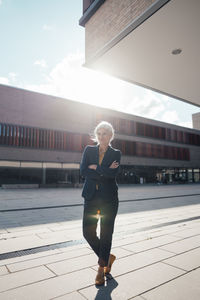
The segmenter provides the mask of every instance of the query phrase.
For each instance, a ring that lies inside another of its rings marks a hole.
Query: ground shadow
[[[97,287],[98,289],[98,291],[96,297],[95,296],[94,300],[112,300],[111,294],[112,292],[118,285],[117,281],[113,278],[111,274],[109,274],[105,283],[105,285]]]

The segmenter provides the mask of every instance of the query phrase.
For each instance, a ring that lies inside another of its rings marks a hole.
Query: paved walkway
[[[112,251],[117,257],[112,269],[112,277],[108,278],[104,286],[96,288],[94,284],[97,267],[97,258],[83,238],[81,230],[82,202],[80,195],[80,190],[65,189],[0,191],[0,299],[33,300],[45,299],[88,300],[120,299],[149,300],[200,300],[200,185],[178,185],[176,186],[136,186],[120,188],[120,205],[115,227]],[[55,205],[58,208],[50,208]],[[29,210],[19,210],[26,208]]]

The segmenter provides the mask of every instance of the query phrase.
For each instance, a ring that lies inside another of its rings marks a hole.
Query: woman
[[[81,163],[80,170],[81,175],[85,178],[82,194],[84,198],[83,229],[83,235],[95,253],[97,254],[99,267],[95,281],[96,285],[102,285],[105,281],[105,275],[111,271],[111,267],[116,257],[110,253],[115,219],[118,209],[118,187],[116,182],[116,178],[119,168],[121,153],[120,151],[111,147],[110,143],[114,137],[114,129],[110,123],[103,121],[97,125],[94,131],[95,140],[98,144],[94,146],[87,146],[84,151]],[[100,215],[100,238],[97,237],[96,231],[98,219]]]

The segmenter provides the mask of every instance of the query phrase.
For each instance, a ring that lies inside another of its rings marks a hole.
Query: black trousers
[[[115,218],[118,210],[118,199],[110,201],[103,199],[99,191],[97,191],[93,199],[87,200],[85,198],[83,217],[83,235],[93,250],[99,258],[98,263],[101,267],[107,266],[111,248],[112,242],[112,234],[113,234]],[[98,220],[100,221],[100,238],[98,237],[96,232]],[[97,211],[100,210],[100,218],[98,219]]]

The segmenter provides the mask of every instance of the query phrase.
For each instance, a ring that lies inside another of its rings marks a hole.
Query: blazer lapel
[[[109,158],[109,153],[111,149],[111,148],[109,145],[108,148],[104,155],[102,162],[102,164],[105,163],[105,162],[107,158],[108,156]]]
[[[99,162],[99,145],[96,145],[95,158],[96,163],[98,166]]]
[[[95,158],[96,163],[99,164],[99,145],[96,145]],[[109,153],[111,149],[111,146],[108,146],[108,148],[104,155],[103,159],[101,164],[106,161],[107,157],[109,157]]]

